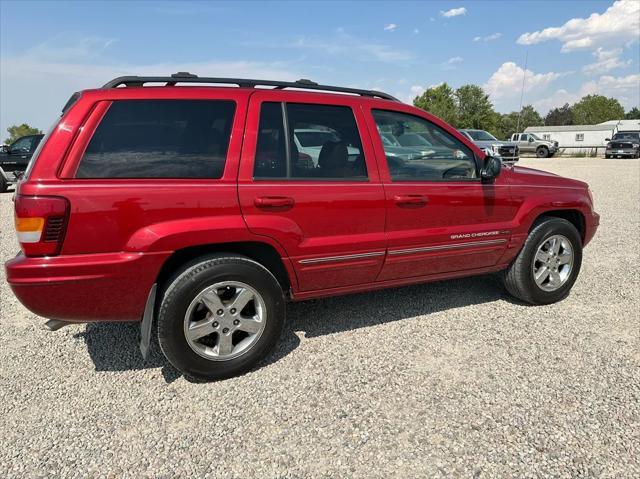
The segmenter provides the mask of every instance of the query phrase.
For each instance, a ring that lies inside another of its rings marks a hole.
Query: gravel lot
[[[50,334],[42,329],[43,321],[17,303],[0,272],[0,477],[281,477],[640,477],[640,284],[638,239],[640,235],[640,164],[639,160],[563,159],[525,159],[521,163],[590,182],[598,211],[602,216],[600,231],[585,252],[582,273],[568,300],[544,308],[513,303],[491,275],[291,305],[285,337],[274,355],[262,367],[242,377],[211,384],[192,384],[176,373],[157,352],[146,364],[137,354],[137,326],[126,324],[77,325]],[[12,229],[11,194],[0,195],[0,260],[9,259],[17,249]]]

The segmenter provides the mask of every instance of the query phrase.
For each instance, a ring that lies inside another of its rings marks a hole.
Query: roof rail
[[[127,87],[137,87],[144,86],[145,83],[165,83],[165,86],[173,86],[178,83],[208,83],[237,85],[241,87],[253,88],[257,86],[271,86],[275,89],[296,88],[301,89],[318,90],[331,92],[348,93],[363,96],[380,98],[395,101],[400,101],[392,96],[383,92],[325,85],[321,85],[307,79],[303,79],[293,82],[266,80],[228,78],[202,77],[186,72],[178,72],[169,77],[157,76],[142,77],[138,76],[124,76],[116,78],[110,81],[103,86],[104,89],[115,88],[123,85]]]

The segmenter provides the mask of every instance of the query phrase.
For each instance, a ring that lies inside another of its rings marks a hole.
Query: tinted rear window
[[[81,178],[220,178],[223,174],[235,108],[234,102],[214,100],[126,100],[113,102],[95,132],[82,158],[76,176]]]

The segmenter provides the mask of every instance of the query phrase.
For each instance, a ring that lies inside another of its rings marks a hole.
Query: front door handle
[[[254,203],[256,207],[261,208],[286,208],[294,206],[294,200],[292,197],[278,196],[266,196],[264,197],[259,197],[255,198]]]
[[[425,206],[428,202],[428,197],[424,195],[415,194],[413,195],[398,195],[394,196],[394,200],[397,205],[401,207],[421,207]]]

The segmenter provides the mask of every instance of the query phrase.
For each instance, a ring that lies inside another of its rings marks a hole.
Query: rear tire
[[[536,156],[539,158],[547,158],[549,155],[549,151],[547,147],[541,146],[536,151]]]
[[[542,217],[534,225],[522,249],[516,258],[503,274],[503,283],[508,292],[513,296],[528,303],[537,305],[555,303],[565,298],[569,293],[575,282],[581,267],[582,253],[582,242],[581,237],[574,225],[564,219],[552,217]],[[558,246],[558,250],[552,255],[551,243]],[[555,238],[560,243],[552,243]]]
[[[7,191],[8,189],[8,184],[4,177],[1,174],[0,176],[0,193],[3,193]]]
[[[285,320],[285,305],[283,292],[276,278],[262,265],[241,255],[227,254],[202,257],[186,265],[169,281],[163,295],[157,319],[158,344],[169,362],[186,376],[201,380],[216,380],[244,374],[251,369],[272,350],[281,335]]]

